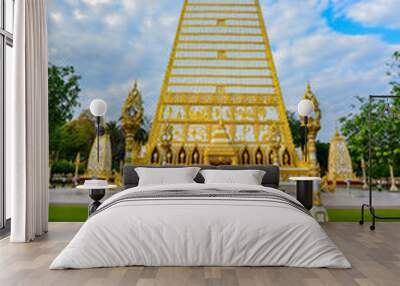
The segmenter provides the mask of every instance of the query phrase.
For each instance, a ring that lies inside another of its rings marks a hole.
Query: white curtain
[[[45,0],[15,0],[14,51],[13,92],[11,98],[6,98],[6,164],[7,168],[6,179],[6,187],[11,188],[11,233],[10,242],[28,242],[48,231],[48,224],[48,97],[47,70],[48,66],[47,51],[47,35],[45,5]]]

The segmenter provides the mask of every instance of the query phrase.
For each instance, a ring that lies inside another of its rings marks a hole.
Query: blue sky
[[[304,93],[308,81],[312,87],[320,102],[322,110],[322,127],[319,138],[327,142],[333,134],[337,119],[347,113],[356,96],[364,96],[375,93],[387,93],[389,89],[386,64],[395,50],[400,50],[400,0],[366,0],[360,1],[338,0],[260,0],[262,7],[287,110],[296,110],[297,103]],[[152,117],[157,102],[182,3],[181,0],[53,0],[48,2],[49,59],[51,63],[58,65],[73,65],[77,73],[82,76],[80,101],[82,105],[76,110],[76,114],[88,106],[92,99],[98,97],[105,99],[109,106],[107,117],[115,120],[119,118],[121,106],[133,81],[137,79],[143,94],[146,113]]]

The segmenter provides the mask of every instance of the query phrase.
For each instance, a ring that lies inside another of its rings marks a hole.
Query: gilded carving
[[[144,112],[141,93],[138,88],[137,82],[135,81],[133,86],[131,90],[130,90],[122,108],[121,117],[121,125],[124,131],[125,135],[125,163],[138,163],[140,159],[140,152],[141,148],[140,143],[134,141],[134,137],[142,122]]]

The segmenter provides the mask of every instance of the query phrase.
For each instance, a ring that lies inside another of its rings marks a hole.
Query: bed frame
[[[270,165],[258,165],[240,166],[222,165],[218,166],[204,165],[195,165],[203,169],[209,169],[232,170],[249,170],[251,169],[262,170],[266,172],[264,176],[262,181],[262,185],[266,187],[279,188],[280,170],[278,166]],[[135,170],[136,167],[159,168],[180,168],[186,166],[178,165],[155,166],[143,165],[125,165],[123,172],[123,181],[124,189],[135,187],[138,185],[139,179],[138,175]],[[202,175],[198,173],[194,180],[198,183],[204,183],[204,179]]]

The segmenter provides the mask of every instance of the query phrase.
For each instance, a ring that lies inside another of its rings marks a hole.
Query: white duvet
[[[50,269],[108,267],[135,265],[156,266],[280,266],[350,268],[350,263],[313,218],[305,213],[289,205],[255,199],[211,198],[187,198],[182,200],[175,198],[167,199],[163,198],[137,201],[127,201],[116,204],[89,218],[72,240],[51,264]],[[212,188],[231,190],[260,190],[280,194],[292,200],[292,197],[278,190],[255,185],[207,184],[183,184],[177,185],[135,187],[119,193],[105,201],[99,208],[130,192],[174,190],[201,190]]]

